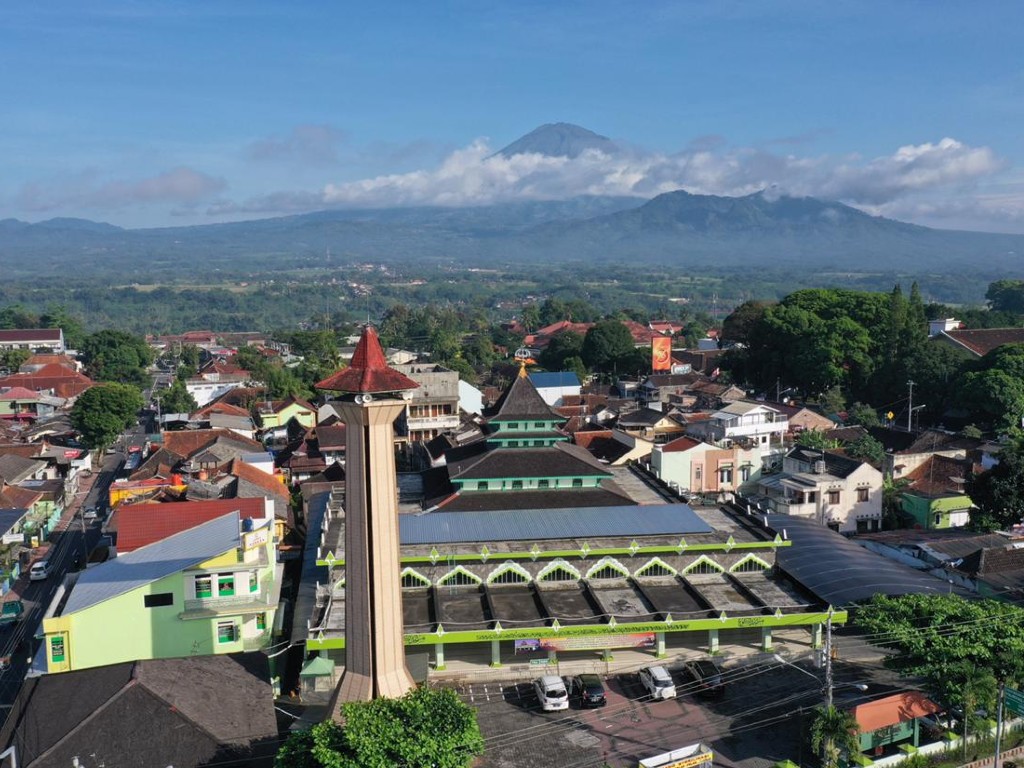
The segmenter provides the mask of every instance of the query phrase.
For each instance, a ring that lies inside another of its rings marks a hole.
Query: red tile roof
[[[346,393],[382,393],[416,389],[420,385],[401,373],[388,366],[376,332],[372,326],[367,326],[359,340],[349,366],[316,384],[317,389]]]
[[[255,485],[274,497],[278,497],[286,501],[290,501],[290,495],[288,489],[281,481],[281,475],[272,475],[236,457],[231,463],[228,473]]]
[[[223,402],[215,401],[210,404],[196,411],[195,416],[208,416],[214,413],[225,415],[248,417],[250,416],[249,411],[239,406]]]
[[[226,440],[252,448],[253,452],[265,452],[264,446],[257,441],[246,438],[230,430],[224,429],[209,429],[166,432],[163,433],[163,448],[182,457],[190,457],[222,438]]]
[[[685,452],[701,444],[701,441],[686,437],[680,437],[662,446],[662,452]]]
[[[914,691],[908,691],[858,705],[852,709],[852,713],[863,733],[869,733],[920,717],[941,711],[941,707],[929,699],[922,693]]]
[[[35,399],[39,397],[39,392],[22,387],[15,387],[4,389],[0,388],[0,400],[14,400]]]
[[[95,384],[86,376],[59,364],[48,364],[31,373],[19,373],[0,378],[0,387],[22,387],[34,391],[53,390],[57,396],[65,398],[75,397]]]
[[[965,329],[945,331],[943,335],[947,337],[975,355],[982,356],[1000,346],[1005,344],[1016,343],[1024,343],[1024,328],[989,328],[985,329]]]
[[[265,504],[262,498],[236,498],[204,501],[171,502],[156,504],[141,503],[121,506],[116,511],[117,535],[117,551],[125,553],[153,543],[235,511],[239,512],[241,519],[262,519],[265,515]]]
[[[10,329],[0,330],[0,342],[12,342],[17,341],[34,342],[55,342],[60,341],[61,335],[61,329]]]

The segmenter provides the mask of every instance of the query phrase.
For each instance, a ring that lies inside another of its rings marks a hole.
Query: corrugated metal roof
[[[947,593],[951,588],[950,584],[871,551],[838,533],[813,521],[789,515],[773,514],[768,516],[768,527],[780,532],[784,530],[794,545],[778,549],[777,560],[778,566],[825,602],[837,607],[868,600],[875,594],[897,595]]]
[[[669,505],[562,508],[535,510],[507,510],[476,512],[435,512],[419,515],[403,515],[399,516],[400,542],[405,545],[471,542],[571,539],[598,537],[704,534],[714,531],[686,503]]]
[[[238,512],[233,512],[88,569],[80,574],[62,613],[66,615],[83,610],[106,600],[113,598],[217,556],[240,545],[240,518]]]

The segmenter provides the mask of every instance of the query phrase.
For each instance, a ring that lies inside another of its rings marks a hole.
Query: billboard
[[[652,338],[652,371],[669,371],[671,367],[672,338],[663,336],[657,336]]]
[[[608,650],[622,648],[655,648],[655,636],[654,632],[629,634],[564,637],[518,640],[514,641],[515,653],[522,653],[550,651]]]

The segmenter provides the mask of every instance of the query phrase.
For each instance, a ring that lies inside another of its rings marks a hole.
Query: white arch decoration
[[[586,573],[586,578],[592,578],[594,574],[606,568],[609,568],[620,573],[623,578],[629,578],[631,574],[629,570],[620,562],[614,558],[609,556],[605,556],[595,563]]]
[[[494,583],[501,575],[509,572],[513,572],[522,577],[524,582],[528,583],[533,579],[532,575],[524,568],[520,565],[512,561],[506,561],[491,571],[486,578],[486,584]]]
[[[545,581],[549,575],[556,571],[562,571],[570,574],[576,580],[581,579],[581,574],[579,570],[566,560],[560,558],[552,561],[540,570],[536,578],[537,581]]]
[[[682,570],[682,574],[688,574],[695,570],[702,564],[706,564],[710,566],[712,570],[716,571],[719,573],[724,573],[725,569],[718,563],[705,555],[701,555],[692,563]]]
[[[771,570],[772,566],[762,559],[753,554],[748,554],[748,555],[732,565],[729,569],[730,573],[742,571],[744,565],[752,562],[758,564],[762,570]]]
[[[482,579],[478,576],[460,565],[458,565],[438,580],[437,585],[442,586],[446,585],[448,581],[454,578],[458,575],[462,575],[466,577],[476,584],[482,584]]]
[[[678,570],[664,561],[659,557],[655,556],[642,566],[635,571],[634,575],[638,577],[645,575],[644,572],[648,569],[655,567],[660,567],[666,569],[672,575],[678,575]]]
[[[406,567],[401,571],[400,578],[403,588],[407,588],[404,583],[407,577],[412,577],[419,581],[424,586],[431,586],[431,580],[427,577],[410,567]]]

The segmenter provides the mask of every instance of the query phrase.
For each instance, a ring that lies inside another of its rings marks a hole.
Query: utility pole
[[[824,688],[826,708],[831,709],[833,705],[833,682],[832,659],[832,625],[833,609],[830,604],[826,622],[826,633],[824,647],[825,661],[825,681]]]
[[[997,714],[997,723],[995,741],[995,747],[994,768],[999,768],[1000,764],[1000,760],[1001,738],[1003,726],[1003,712],[1005,688],[1005,681],[1001,680],[999,684]]]
[[[908,406],[907,429],[909,434],[912,430],[913,400],[913,389],[916,383],[912,380],[908,380],[909,391]]]

